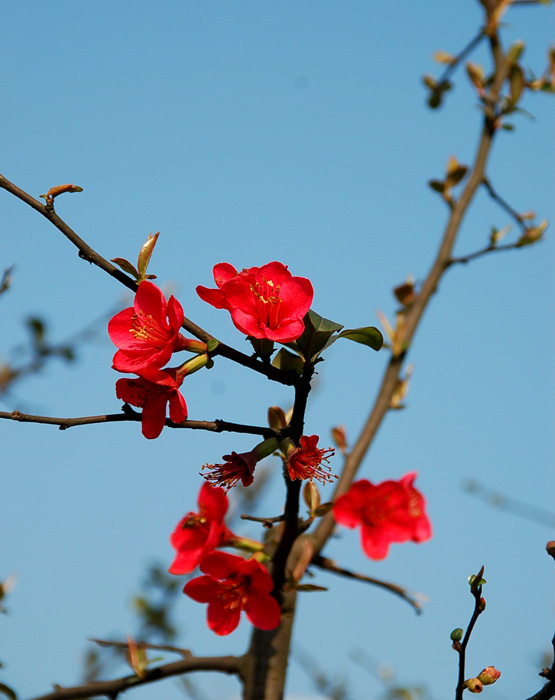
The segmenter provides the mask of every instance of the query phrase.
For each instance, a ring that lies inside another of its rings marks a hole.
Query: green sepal
[[[273,366],[284,371],[295,371],[299,376],[303,373],[304,363],[300,356],[290,352],[284,348],[281,348],[272,361]]]
[[[215,351],[219,344],[219,341],[216,339],[212,339],[207,342],[207,351],[210,353]]]
[[[338,334],[337,338],[346,338],[353,341],[367,346],[379,352],[383,345],[383,335],[376,327],[363,327],[362,328],[352,329],[348,329]]]

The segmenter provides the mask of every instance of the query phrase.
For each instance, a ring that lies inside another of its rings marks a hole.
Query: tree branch
[[[0,187],[17,197],[48,219],[78,250],[79,257],[99,267],[121,283],[135,293],[138,283],[100,255],[83,240],[77,234],[65,221],[58,216],[52,203],[44,205],[33,197],[0,174]],[[217,348],[210,353],[212,357],[219,355],[266,376],[270,380],[283,384],[291,386],[295,385],[299,379],[296,373],[283,371],[271,365],[249,356],[223,343],[218,343]],[[189,319],[185,317],[182,327],[196,337],[206,343],[215,338]]]
[[[484,182],[486,165],[495,133],[495,109],[506,74],[506,63],[496,31],[488,38],[495,68],[493,81],[490,89],[488,105],[485,109],[481,133],[475,158],[467,182],[459,199],[454,203],[435,259],[418,295],[412,305],[406,311],[402,347],[406,349],[397,355],[392,354],[384,374],[374,405],[362,430],[353,448],[346,456],[344,465],[333,495],[333,501],[347,491],[354,479],[362,461],[368,451],[382,421],[390,408],[392,395],[398,385],[400,372],[410,344],[425,310],[437,288],[443,275],[450,265],[452,251],[465,215],[479,187]],[[311,536],[316,554],[320,552],[331,535],[335,526],[333,515],[330,511],[320,522],[315,531]]]
[[[419,615],[422,611],[422,607],[420,602],[404,588],[398,585],[348,570],[338,566],[330,559],[317,554],[312,560],[311,564],[321,569],[329,571],[345,577],[369,583],[383,588],[399,596],[413,607]]]
[[[141,421],[141,413],[136,412],[126,404],[122,413],[70,418],[63,418],[25,414],[15,410],[11,412],[0,412],[0,418],[22,422],[38,423],[59,426],[61,431],[71,427],[94,424],[116,422]],[[178,424],[166,418],[165,425],[170,428],[204,430],[217,433],[224,432],[233,432],[260,435],[266,438],[276,437],[275,431],[269,427],[253,426],[219,420],[211,421],[201,421],[187,420]]]
[[[33,700],[70,700],[82,698],[106,697],[114,700],[118,694],[132,688],[175,676],[181,675],[195,671],[215,671],[230,674],[240,675],[242,667],[242,658],[232,656],[223,656],[221,657],[192,657],[184,659],[147,670],[143,677],[133,675],[106,681],[95,681],[81,686],[67,687],[55,686],[54,692],[33,698]]]

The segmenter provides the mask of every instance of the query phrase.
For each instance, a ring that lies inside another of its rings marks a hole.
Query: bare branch
[[[521,215],[512,207],[498,194],[489,181],[488,178],[484,177],[482,185],[483,184],[488,192],[489,196],[505,211],[514,219],[517,224],[522,229],[523,233],[526,233],[528,228],[526,223]]]
[[[371,577],[339,567],[330,559],[317,554],[313,559],[311,563],[321,569],[349,578],[362,581],[385,589],[399,596],[413,607],[419,615],[422,611],[422,607],[417,598],[417,594],[411,594],[404,588],[396,584]]]
[[[63,418],[25,414],[16,410],[11,412],[0,412],[0,419],[6,419],[21,422],[26,422],[56,425],[62,430],[76,426],[104,423],[134,421],[141,421],[141,413],[135,411],[126,404],[122,413],[70,418]],[[267,438],[276,437],[276,433],[270,427],[253,426],[219,420],[211,421],[201,421],[187,420],[178,424],[166,418],[165,425],[171,428],[201,430],[219,433],[224,432],[232,432],[259,435]]]
[[[237,675],[241,674],[242,661],[240,657],[229,656],[215,657],[191,657],[182,660],[156,667],[146,671],[143,677],[135,675],[104,681],[95,681],[81,686],[67,687],[55,686],[55,690],[48,694],[36,697],[32,700],[70,700],[82,698],[106,697],[113,699],[120,693],[135,687],[168,678],[181,675],[195,671],[213,671]]]

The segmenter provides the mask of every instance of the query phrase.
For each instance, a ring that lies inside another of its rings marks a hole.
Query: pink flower
[[[337,476],[329,474],[330,468],[322,463],[328,462],[328,455],[333,455],[335,451],[333,448],[322,449],[317,447],[319,438],[316,434],[312,436],[302,436],[300,439],[300,446],[296,448],[289,454],[288,461],[288,470],[291,480],[300,479],[317,479],[323,483],[332,481]]]
[[[385,481],[376,486],[366,479],[353,483],[349,491],[336,500],[333,511],[335,520],[340,524],[350,528],[361,526],[362,547],[367,556],[373,559],[382,559],[386,557],[391,543],[411,540],[421,542],[431,537],[431,526],[425,511],[425,502],[423,497],[412,485],[417,473],[409,473],[399,481]]]
[[[170,419],[176,423],[180,423],[187,419],[187,408],[185,400],[179,391],[185,375],[174,369],[159,370],[153,367],[142,370],[141,376],[134,379],[125,378],[116,381],[116,397],[129,404],[143,409],[141,418],[143,435],[149,439],[158,438],[165,424],[167,407],[168,402]]]
[[[225,490],[213,486],[205,482],[201,487],[198,497],[198,513],[191,512],[184,516],[172,534],[170,540],[172,546],[176,551],[175,558],[169,569],[169,573],[177,575],[187,574],[193,571],[198,565],[202,557],[211,552],[216,548],[224,545],[236,537],[224,524],[224,517],[228,507],[228,500]]]
[[[255,560],[245,560],[240,557],[222,552],[213,552],[202,559],[200,567],[204,575],[190,581],[185,585],[183,592],[197,602],[208,603],[207,619],[208,627],[218,635],[228,635],[238,626],[241,611],[245,610],[248,619],[255,627],[265,630],[275,629],[279,625],[281,615],[280,606],[271,594],[273,587],[272,578],[264,567]]]
[[[201,286],[197,286],[197,292],[202,299],[217,308],[225,309],[230,312],[234,325],[242,332],[255,338],[287,343],[298,339],[304,330],[303,318],[310,308],[313,297],[313,289],[309,280],[301,277],[293,277],[284,264],[277,262],[271,262],[259,268],[253,267],[237,272],[233,266],[227,263],[220,263],[214,267],[214,278],[218,289],[211,289]]]
[[[188,350],[195,352],[206,351],[206,346],[198,341],[186,339],[179,331],[184,319],[183,308],[172,295],[167,303],[160,289],[152,282],[144,281],[139,284],[135,297],[134,306],[123,310],[117,314],[109,321],[108,330],[111,340],[119,349],[115,354],[113,360],[113,368],[119,371],[140,373],[146,367],[161,367],[168,362],[173,352]]]
[[[240,481],[245,488],[253,483],[254,475],[253,477],[255,467],[259,459],[254,450],[249,452],[239,454],[233,451],[230,455],[223,455],[225,462],[221,464],[206,464],[201,468],[208,470],[207,474],[202,475],[208,481],[227,490],[233,487]]]

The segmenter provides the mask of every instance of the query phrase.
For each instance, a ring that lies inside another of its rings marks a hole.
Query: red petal
[[[214,600],[209,603],[207,614],[207,619],[208,627],[217,634],[221,636],[228,635],[236,629],[239,623],[241,610],[238,608],[234,609],[230,609],[226,607],[219,601]]]
[[[256,627],[263,630],[268,630],[275,629],[279,625],[281,617],[281,610],[279,604],[271,595],[262,593],[251,592],[248,597],[245,607],[246,614],[250,622]]]

